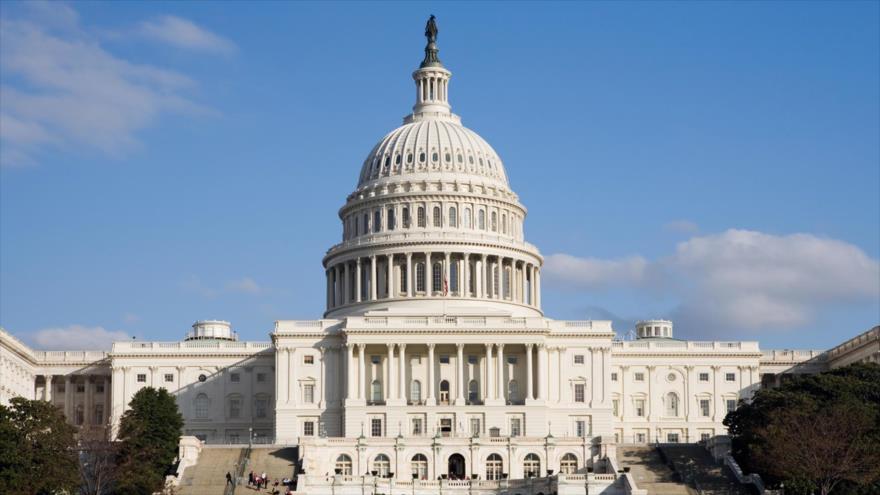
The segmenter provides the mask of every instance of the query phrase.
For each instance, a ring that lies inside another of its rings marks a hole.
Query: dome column
[[[386,291],[386,296],[389,300],[394,297],[395,284],[394,281],[394,254],[390,254],[387,256],[387,260]]]
[[[470,297],[470,270],[469,253],[464,253],[463,258],[463,268],[461,271],[461,279],[459,282],[459,297]]]
[[[362,286],[361,288],[362,274],[361,259],[359,256],[356,260],[355,281],[355,302],[361,302],[361,296]]]
[[[535,297],[536,301],[535,306],[536,308],[540,308],[541,302],[541,295],[540,297],[541,291],[540,292],[541,285],[541,281],[540,268],[536,266],[535,271],[536,284]]]
[[[406,286],[407,292],[406,296],[410,299],[413,295],[413,281],[412,258],[412,253],[408,252],[406,255],[406,274],[407,282]]]
[[[371,275],[370,284],[370,300],[374,302],[377,298],[377,274],[376,259],[376,255],[372,255],[370,259],[371,268],[370,277]]]
[[[350,303],[350,297],[349,280],[350,270],[347,261],[342,264],[342,295],[341,300],[344,305]]]

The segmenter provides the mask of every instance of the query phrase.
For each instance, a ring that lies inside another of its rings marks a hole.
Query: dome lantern
[[[425,35],[428,41],[425,50],[425,56],[419,67],[412,75],[416,85],[416,103],[413,109],[413,114],[404,119],[405,123],[416,121],[426,118],[444,118],[457,120],[451,113],[451,107],[448,101],[448,85],[451,74],[441,63],[438,56],[439,49],[436,44],[436,39],[438,31],[434,15],[430,16],[425,29]]]

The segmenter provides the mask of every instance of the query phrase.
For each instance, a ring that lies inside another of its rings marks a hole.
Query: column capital
[[[503,343],[496,343],[495,345],[497,346],[499,350],[502,350],[504,348],[505,344]]]
[[[526,343],[525,346],[530,352],[532,348],[532,347],[536,344],[530,343]]]
[[[388,350],[393,350],[393,349],[396,344],[394,343],[386,343],[386,346],[390,349]]]
[[[361,264],[361,258],[362,257],[358,256],[355,261],[356,261],[356,263],[359,267]]]
[[[620,368],[623,371],[625,371],[629,369],[631,367],[628,365],[621,365]]]
[[[365,349],[366,345],[366,343],[358,343],[356,344],[359,349],[359,350],[363,351]]]
[[[399,349],[402,350],[406,348],[407,344],[405,343],[400,343],[398,344],[397,344]]]
[[[647,368],[649,371],[653,371],[656,367],[655,365],[648,365]]]
[[[458,350],[464,349],[463,348],[465,344],[460,342],[455,344]]]
[[[432,350],[434,349],[436,344],[432,342],[433,343],[428,343],[426,344],[428,348]]]

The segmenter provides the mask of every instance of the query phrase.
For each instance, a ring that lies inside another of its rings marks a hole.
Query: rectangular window
[[[644,417],[645,401],[642,399],[639,399],[635,400],[635,408],[636,416],[639,417]]]
[[[737,402],[735,399],[730,399],[726,400],[726,406],[727,412],[731,412],[736,410]]]
[[[515,365],[517,362],[517,357],[515,356],[508,356],[507,359],[507,363],[513,365]]]
[[[381,360],[381,357],[377,355],[372,355],[370,359],[372,364],[380,364]]]
[[[309,365],[314,364],[314,356],[312,355],[306,355],[304,356],[303,357],[303,364]]]
[[[644,373],[640,372],[636,372],[635,374],[634,372],[634,380],[639,382],[643,382],[644,380]]]
[[[619,400],[617,399],[613,399],[612,402],[613,416],[619,416]]]
[[[481,423],[480,418],[475,417],[470,419],[470,432],[472,437],[479,437],[481,432]]]
[[[60,393],[65,393],[65,388],[66,390],[65,384],[62,383],[57,385],[57,392]]]
[[[303,402],[309,404],[314,403],[314,398],[315,384],[305,384],[303,387]]]
[[[104,393],[105,389],[105,384],[102,382],[96,384],[96,393]]]
[[[440,356],[439,360],[440,364],[449,364],[450,360],[450,356],[448,355],[440,355]]]
[[[371,428],[370,432],[372,437],[382,437],[382,418],[371,418]]]
[[[699,373],[699,381],[704,382],[708,382],[709,380],[709,373]]]
[[[579,383],[574,385],[574,401],[583,403],[585,400],[585,384]]]
[[[643,433],[636,433],[635,438],[636,443],[646,443],[646,435]]]
[[[710,401],[707,399],[701,399],[700,402],[701,415],[704,417],[708,417],[710,414]]]
[[[667,436],[667,442],[670,443],[679,443],[679,434],[677,433],[668,433]]]
[[[700,436],[700,441],[705,442],[709,440],[711,435],[708,433],[701,433]]]
[[[255,400],[255,417],[259,419],[263,419],[267,417],[268,403],[268,399],[261,399],[259,398]]]
[[[468,358],[468,363],[474,365],[478,363],[478,359],[477,356],[471,355],[469,355]]]
[[[618,375],[616,372],[612,372],[611,375],[611,381],[615,382],[618,381]]]
[[[233,382],[240,382],[240,374],[238,373],[231,373],[230,376],[230,381]]]
[[[574,355],[574,364],[577,365],[583,365],[585,361],[584,359],[584,355],[578,354],[579,355]]]
[[[444,437],[448,437],[452,436],[453,430],[453,424],[451,418],[440,418],[440,434]]]
[[[229,418],[234,419],[239,418],[241,414],[241,399],[234,398],[229,400]]]
[[[79,383],[78,383],[76,387],[76,392],[79,393],[84,393],[85,391],[85,384]]]
[[[104,408],[104,404],[96,404],[94,410],[93,424],[97,425],[101,425],[103,422]]]
[[[146,381],[146,374],[137,374],[137,382],[141,383],[145,383]]]
[[[256,381],[259,382],[265,382],[266,380],[266,373],[257,373],[256,376]]]
[[[174,381],[174,377],[173,374],[165,374],[164,377],[164,381],[167,382],[172,382]]]
[[[521,418],[510,418],[510,437],[517,437],[522,435],[521,427]]]
[[[402,210],[402,217],[403,227],[407,229],[410,228],[410,219],[409,208],[407,207],[403,207]]]
[[[583,420],[576,420],[575,423],[575,429],[576,437],[581,438],[585,437],[587,435],[586,426],[586,422]]]
[[[303,424],[303,435],[306,436],[314,436],[315,432],[315,423],[312,421],[305,421]]]
[[[424,434],[423,427],[423,423],[422,418],[412,418],[412,435],[416,436],[420,436]]]
[[[735,381],[735,373],[726,373],[725,377],[726,381],[731,382]]]

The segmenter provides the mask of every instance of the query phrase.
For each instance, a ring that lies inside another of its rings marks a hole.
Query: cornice
[[[370,252],[379,249],[401,249],[414,246],[424,246],[444,244],[459,247],[471,247],[477,249],[493,249],[510,251],[535,258],[542,266],[544,259],[536,248],[527,243],[522,247],[516,247],[507,245],[465,240],[459,238],[454,240],[448,239],[431,239],[380,241],[372,242],[355,246],[345,246],[345,242],[337,244],[329,249],[322,260],[322,264],[326,270],[328,260],[340,257],[350,256],[360,251]],[[499,256],[499,254],[480,252],[476,254],[485,254],[489,256]],[[528,251],[527,245],[533,247],[536,251]],[[413,250],[414,253],[425,251]],[[439,250],[434,252],[444,252]]]

